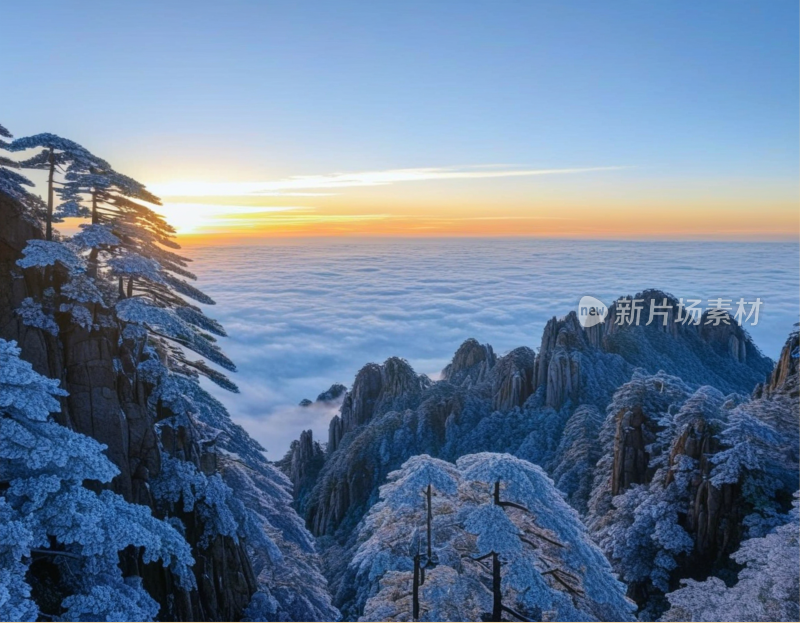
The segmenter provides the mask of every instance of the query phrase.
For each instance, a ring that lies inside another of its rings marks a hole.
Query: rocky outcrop
[[[535,360],[535,353],[527,347],[519,347],[498,360],[490,376],[492,399],[492,410],[505,411],[522,406],[534,390],[533,380]]]
[[[534,381],[534,390],[547,385],[550,362],[557,350],[562,350],[566,348],[579,348],[584,345],[584,330],[580,325],[575,312],[571,312],[565,317],[560,319],[553,317],[545,324],[535,366]]]
[[[601,344],[606,345],[605,338],[630,327],[640,326],[676,337],[691,324],[677,321],[681,317],[680,301],[673,296],[660,290],[654,289],[649,289],[630,297],[622,297],[614,302],[609,308],[605,322],[597,326],[603,326]]]
[[[346,386],[338,383],[334,383],[325,391],[319,394],[316,399],[317,402],[333,402],[339,399],[347,390]]]
[[[328,445],[327,449],[330,454],[338,448],[344,435],[367,423],[376,415],[399,409],[410,408],[418,404],[422,391],[431,384],[427,377],[417,375],[406,360],[397,357],[393,357],[386,360],[383,365],[371,363],[364,366],[357,374],[351,390],[345,394],[340,411],[340,415],[333,418],[329,426]]]
[[[137,357],[129,342],[121,338],[116,321],[104,323],[100,320],[109,313],[96,304],[91,310],[100,327],[89,331],[74,324],[67,314],[55,314],[59,329],[57,337],[23,324],[14,312],[26,297],[42,300],[48,288],[59,289],[68,277],[59,267],[22,270],[15,264],[28,240],[43,238],[42,231],[23,218],[15,202],[0,193],[0,337],[20,344],[23,359],[31,362],[37,372],[60,381],[69,394],[62,402],[62,412],[55,417],[61,423],[108,446],[106,454],[121,472],[111,483],[111,488],[131,502],[153,506],[148,483],[161,470],[161,454],[156,424],[147,407],[147,398],[151,389],[139,380],[136,373]],[[204,529],[201,517],[183,513],[187,541],[192,545],[199,590],[187,592],[179,588],[168,571],[156,564],[144,564],[135,552],[125,553],[122,562],[124,567],[142,576],[145,587],[161,605],[160,618],[164,620],[235,620],[240,618],[256,587],[244,544],[227,537],[217,537],[205,548],[197,547]],[[214,456],[199,443],[194,432],[184,427],[168,434],[161,442],[202,469],[214,468]]]
[[[442,372],[442,379],[457,385],[472,386],[485,380],[489,372],[494,366],[496,362],[496,357],[491,346],[487,344],[480,344],[477,340],[470,338],[463,342],[456,352],[450,364],[446,366]]]
[[[760,398],[761,393],[769,397],[782,392],[793,398],[797,398],[800,393],[800,388],[798,384],[798,369],[800,362],[800,334],[796,330],[789,338],[783,348],[780,356],[773,370],[762,387],[757,389]]]
[[[334,452],[339,446],[344,434],[343,425],[340,415],[335,415],[331,420],[329,424],[328,437],[328,442],[326,448],[327,452],[330,453]]]
[[[536,360],[533,377],[534,381],[534,391],[543,386],[545,404],[557,410],[561,408],[568,399],[577,404],[581,387],[581,357],[580,350],[587,347],[590,343],[574,312],[561,319],[552,318],[545,326],[539,351]],[[596,325],[593,329],[603,325]]]
[[[649,483],[652,473],[647,446],[655,440],[656,427],[645,412],[641,404],[619,411],[615,417],[615,431],[613,451],[613,461],[611,487],[611,495],[617,495],[635,484]]]
[[[350,392],[346,393],[341,409],[342,428],[344,433],[354,429],[367,422],[371,418],[383,386],[382,366],[371,363],[364,366],[357,374]]]
[[[708,564],[737,549],[742,537],[744,509],[738,484],[726,484],[719,488],[711,484],[710,473],[714,466],[713,456],[723,449],[719,440],[714,433],[713,426],[702,417],[698,417],[688,424],[673,446],[669,459],[670,470],[667,476],[667,485],[674,479],[679,457],[684,456],[694,460],[698,466],[689,485],[692,502],[687,513],[684,527],[695,540],[695,554]]]
[[[311,430],[301,431],[299,439],[292,442],[284,458],[276,462],[276,466],[286,474],[292,483],[295,499],[299,499],[319,472],[324,460],[324,453],[319,443],[313,440],[313,434]]]
[[[334,383],[329,389],[319,394],[315,401],[305,398],[300,401],[299,406],[306,407],[313,405],[315,402],[320,403],[329,404],[334,403],[346,393],[347,389],[343,384]]]
[[[705,312],[700,323],[697,328],[700,337],[719,352],[740,363],[746,363],[749,354],[754,355],[754,346],[743,328],[728,315],[727,322],[722,321],[718,323]]]
[[[107,445],[107,454],[121,471],[112,484],[114,489],[131,501],[137,501],[134,496],[134,474],[145,470],[158,472],[158,456],[151,424],[144,412],[144,388],[131,383],[115,361],[130,368],[129,354],[120,350],[118,331],[114,328],[104,328],[90,332],[71,323],[68,315],[56,314],[60,334],[53,336],[37,328],[24,325],[14,312],[25,297],[43,300],[45,290],[65,282],[67,275],[59,265],[41,271],[37,269],[23,271],[16,264],[28,239],[42,239],[42,232],[22,218],[14,203],[0,194],[0,220],[4,225],[0,237],[0,338],[17,341],[22,350],[22,357],[32,363],[37,372],[59,380],[70,395],[62,401],[64,408],[59,417],[60,422]],[[93,305],[94,318],[105,313],[98,305]]]

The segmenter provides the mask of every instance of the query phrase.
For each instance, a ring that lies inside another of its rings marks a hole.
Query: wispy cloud
[[[176,181],[150,185],[153,191],[163,196],[322,196],[332,193],[312,192],[316,189],[324,190],[371,186],[378,186],[409,182],[521,177],[574,174],[624,169],[620,166],[548,169],[510,168],[506,165],[493,165],[489,164],[466,167],[439,167],[396,169],[349,173],[339,173],[323,175],[293,176],[281,179],[249,182]]]

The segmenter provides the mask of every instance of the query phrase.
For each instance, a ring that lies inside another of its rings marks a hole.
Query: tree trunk
[[[119,299],[121,299],[125,298],[125,293],[123,283],[123,277],[119,276],[121,277],[118,277],[118,293]]]
[[[502,599],[501,576],[501,566],[498,554],[493,552],[492,555],[492,586],[493,600],[492,621],[502,621]],[[493,504],[500,506],[500,482],[496,481],[494,485],[493,496]]]
[[[98,248],[92,248],[89,256],[88,275],[94,280],[97,276],[97,266]],[[97,196],[96,191],[92,191],[92,224],[97,224],[98,220],[97,205]]]
[[[55,160],[54,150],[51,148],[49,151],[49,162],[48,193],[48,198],[46,224],[46,241],[52,241],[52,225],[54,205],[54,182]]]
[[[127,297],[129,298],[133,296],[133,285],[134,281],[133,277],[129,277],[127,288]]]
[[[414,568],[412,590],[412,621],[419,621],[419,613],[420,609],[419,598],[420,574],[420,555],[416,554],[414,557]]]
[[[492,552],[492,582],[493,604],[492,616],[491,621],[502,621],[502,608],[501,571],[501,567],[498,554]]]
[[[427,565],[432,564],[432,488],[430,483],[427,487],[426,495],[427,503],[427,549],[426,553],[427,557]]]

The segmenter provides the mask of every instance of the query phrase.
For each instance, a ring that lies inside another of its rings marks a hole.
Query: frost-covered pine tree
[[[405,614],[415,620],[419,619],[423,600],[420,599],[422,587],[431,580],[431,573],[442,560],[454,563],[457,557],[447,544],[452,531],[442,525],[452,519],[452,502],[460,482],[460,475],[452,464],[424,455],[419,455],[407,460],[402,469],[389,475],[389,482],[381,488],[381,501],[366,520],[371,537],[360,547],[351,564],[357,571],[357,584],[376,574],[376,569],[394,569],[397,573],[395,581],[409,580],[410,584],[407,599],[393,600],[392,608],[409,610]],[[372,586],[360,595],[359,601],[364,603]],[[381,616],[390,616],[386,610]],[[379,616],[378,611],[371,616]]]
[[[0,618],[6,620],[34,620],[56,616],[64,620],[153,620],[159,607],[141,586],[141,579],[132,575],[124,577],[119,562],[120,551],[134,549],[145,563],[161,560],[188,589],[193,585],[192,560],[187,542],[171,525],[152,516],[148,507],[132,504],[113,492],[86,488],[84,482],[108,483],[119,471],[103,454],[104,445],[51,421],[49,413],[61,410],[58,398],[67,394],[53,381],[34,372],[30,364],[21,359],[16,343],[0,340],[0,510]],[[57,594],[60,602],[55,611],[42,611],[26,575],[34,564],[41,571],[46,568],[52,579],[49,605]]]
[[[455,466],[427,457],[414,457],[390,477],[389,483],[381,489],[381,501],[373,507],[361,525],[358,536],[359,546],[351,564],[351,583],[365,601],[362,611],[357,599],[355,607],[364,620],[412,620],[416,614],[413,607],[414,570],[413,557],[426,520],[426,505],[418,503],[424,498],[426,473],[436,475],[438,482],[448,483],[447,494],[433,497],[433,540],[436,565],[426,573],[420,587],[419,620],[502,620],[504,616],[519,620],[535,620],[545,616],[557,620],[629,620],[634,606],[624,597],[624,586],[615,579],[607,561],[589,538],[580,520],[539,467],[506,454],[481,453],[460,458]],[[405,494],[405,483],[412,483],[417,496]],[[409,525],[422,528],[409,540]]]
[[[798,541],[800,534],[800,521],[798,517],[798,496],[796,492],[793,507],[785,523],[775,528],[767,535],[745,541],[733,555],[734,560],[745,567],[738,573],[738,581],[730,588],[720,579],[713,576],[702,582],[689,579],[682,581],[682,588],[667,595],[671,608],[662,619],[666,621],[797,621],[800,616],[800,548]]]
[[[26,187],[30,188],[35,185],[27,178],[11,169],[20,169],[20,163],[4,156],[0,156],[0,192],[11,197],[19,202],[25,209],[24,216],[32,222],[38,225],[41,219],[46,218],[46,206],[40,198],[28,191]],[[14,137],[4,126],[0,125],[0,149],[9,149],[10,143],[2,139],[10,139]]]
[[[44,133],[16,139],[5,147],[10,151],[16,152],[42,148],[39,152],[31,157],[19,162],[21,168],[37,169],[47,171],[48,178],[47,189],[47,206],[45,220],[46,227],[45,236],[46,240],[52,240],[54,216],[54,197],[57,181],[55,177],[56,172],[63,173],[67,167],[74,171],[87,171],[93,168],[108,166],[105,162],[97,158],[82,146],[72,141],[50,133]],[[70,204],[66,208],[69,216],[74,206]]]
[[[232,422],[224,406],[201,388],[195,380],[167,368],[151,347],[146,347],[138,372],[145,382],[154,386],[148,402],[158,423],[165,455],[164,468],[153,483],[152,490],[160,508],[176,518],[189,516],[193,524],[200,518],[203,531],[197,547],[204,548],[223,536],[245,546],[259,587],[245,613],[247,620],[291,620],[296,621],[337,620],[340,614],[332,605],[313,540],[292,506],[291,482],[265,459],[261,446],[240,427]],[[218,469],[215,473],[206,474],[173,447],[170,441],[187,435],[180,430],[190,431],[190,437],[214,441],[206,446],[204,452],[213,456]]]
[[[624,597],[625,588],[613,575],[608,562],[589,537],[576,512],[566,502],[542,469],[535,465],[507,454],[482,453],[459,458],[457,465],[465,480],[474,483],[470,495],[473,500],[482,502],[466,516],[465,529],[476,536],[476,558],[484,557],[491,561],[492,589],[492,605],[491,620],[502,620],[503,612],[518,618],[543,615],[564,620],[582,620],[588,617],[603,620],[627,620],[631,615],[634,605]]]
[[[194,376],[203,375],[226,389],[237,391],[236,386],[223,374],[209,366],[205,361],[186,357],[186,350],[193,351],[227,370],[234,371],[235,367],[216,345],[214,336],[226,336],[225,331],[219,323],[206,316],[200,308],[186,301],[185,296],[203,304],[214,304],[213,300],[182,278],[197,279],[186,267],[189,260],[173,252],[179,245],[174,241],[175,231],[163,218],[145,204],[160,205],[160,199],[148,191],[144,185],[105,166],[86,169],[79,166],[69,167],[61,194],[68,201],[81,205],[90,201],[91,224],[82,226],[82,231],[73,237],[71,243],[77,248],[88,252],[87,271],[90,277],[102,281],[106,279],[117,281],[117,316],[126,322],[142,324],[150,330],[150,339],[157,341],[164,356],[171,361],[175,370]],[[106,258],[104,271],[100,270],[101,256]]]

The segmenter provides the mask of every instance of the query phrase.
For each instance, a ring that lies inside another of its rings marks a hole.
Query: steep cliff
[[[230,421],[223,407],[206,394],[190,376],[171,376],[163,365],[160,351],[147,343],[147,332],[119,320],[113,309],[98,302],[86,302],[90,323],[77,323],[67,308],[54,306],[54,326],[22,317],[26,300],[53,301],[77,282],[62,264],[22,269],[17,264],[29,240],[42,240],[44,234],[13,199],[0,194],[0,337],[20,344],[22,359],[31,362],[37,372],[58,380],[67,393],[56,421],[107,446],[105,453],[120,471],[109,486],[128,501],[149,507],[154,515],[178,525],[191,550],[196,588],[188,588],[167,568],[143,560],[140,552],[132,547],[119,558],[125,576],[139,576],[145,589],[159,603],[161,620],[240,620],[246,615],[282,617],[291,620],[335,618],[313,543],[293,509],[290,482],[265,460],[259,446]],[[69,587],[57,565],[33,564],[29,580],[43,616],[60,616],[58,593]],[[275,572],[299,578],[291,590],[274,585]],[[240,499],[231,495],[234,486]]]

